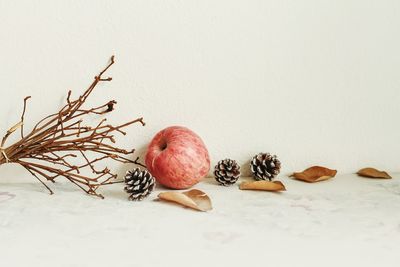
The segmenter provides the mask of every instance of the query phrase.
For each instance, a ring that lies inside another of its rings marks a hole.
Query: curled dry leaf
[[[390,179],[392,178],[388,173],[384,171],[380,171],[374,168],[364,168],[362,169],[361,169],[356,173],[360,176],[372,178]]]
[[[337,170],[334,170],[327,168],[319,166],[314,166],[307,169],[302,172],[296,172],[292,174],[292,177],[296,178],[296,179],[311,183],[327,180],[336,176]]]
[[[281,191],[286,191],[286,189],[282,182],[278,181],[274,181],[272,182],[263,180],[263,181],[243,182],[240,184],[239,188],[242,190],[253,190],[270,191],[274,192]]]
[[[210,199],[207,194],[199,190],[195,189],[192,190],[184,192],[165,192],[161,193],[158,195],[159,199],[177,203],[186,207],[187,207],[200,211],[207,211],[212,210],[212,204]]]

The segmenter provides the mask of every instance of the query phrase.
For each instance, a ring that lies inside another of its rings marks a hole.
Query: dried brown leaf
[[[311,183],[327,180],[336,176],[337,170],[334,170],[327,168],[319,166],[314,166],[307,169],[302,172],[296,172],[292,174],[292,177],[296,178],[296,179]]]
[[[165,192],[161,193],[158,195],[159,199],[177,203],[186,207],[187,207],[200,211],[207,211],[212,210],[212,204],[210,199],[207,194],[199,190],[195,189],[192,190],[184,192]]]
[[[278,181],[272,181],[274,182],[266,181],[253,181],[251,182],[242,182],[239,187],[242,190],[253,190],[270,191],[274,192],[281,191],[286,191],[286,189],[282,182]]]
[[[359,170],[357,173],[359,176],[373,178],[387,179],[391,179],[392,178],[388,173],[384,171],[380,171],[374,168],[373,168],[367,167],[369,168],[364,168]]]

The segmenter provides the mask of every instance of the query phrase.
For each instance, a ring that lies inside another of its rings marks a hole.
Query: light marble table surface
[[[339,175],[331,180],[313,184],[300,182],[283,175],[278,178],[287,186],[287,191],[282,193],[240,191],[237,186],[223,187],[216,184],[213,179],[206,179],[195,187],[206,192],[211,197],[214,208],[211,212],[203,213],[156,200],[158,193],[167,189],[157,188],[150,197],[141,202],[128,202],[122,183],[103,188],[104,200],[86,195],[71,184],[62,182],[52,185],[56,195],[50,196],[41,185],[27,175],[18,180],[7,177],[0,178],[0,266],[225,266],[400,266],[400,174],[394,174],[392,180],[373,180],[352,175]]]

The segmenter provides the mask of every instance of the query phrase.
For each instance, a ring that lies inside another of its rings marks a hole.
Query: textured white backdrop
[[[335,1],[265,1],[0,1],[0,100],[1,131],[18,121],[23,97],[33,95],[28,111],[28,120],[34,122],[46,114],[59,108],[68,89],[78,94],[90,83],[92,78],[106,63],[111,54],[116,54],[117,62],[111,73],[115,81],[99,88],[93,99],[97,101],[115,98],[119,103],[113,121],[124,121],[139,115],[144,116],[148,124],[145,128],[131,128],[129,137],[120,139],[122,145],[139,147],[142,152],[156,131],[170,125],[184,125],[196,131],[208,146],[213,162],[226,157],[234,158],[245,164],[254,153],[267,151],[278,154],[283,163],[283,174],[315,164],[322,164],[346,173],[367,165],[371,165],[391,171],[399,171],[400,59],[400,1],[339,0]]]

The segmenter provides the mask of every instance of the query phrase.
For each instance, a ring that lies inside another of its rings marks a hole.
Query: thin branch
[[[44,187],[45,185],[45,188],[49,191],[50,195],[53,195],[54,193],[39,177],[32,171],[31,170],[29,167],[25,166],[23,167],[30,172]]]
[[[66,103],[58,112],[47,116],[38,122],[29,133],[24,136],[23,124],[27,106],[27,101],[30,97],[25,97],[21,121],[9,130],[2,139],[0,151],[0,165],[9,162],[14,162],[23,166],[53,194],[52,190],[38,177],[54,182],[57,177],[63,177],[80,188],[88,194],[100,197],[104,197],[95,191],[101,186],[116,183],[117,175],[112,173],[107,167],[102,169],[95,167],[98,163],[108,160],[124,163],[132,163],[145,167],[139,162],[139,158],[132,160],[126,156],[134,153],[135,149],[127,150],[116,146],[115,133],[127,135],[123,129],[133,124],[145,125],[143,118],[138,118],[116,126],[105,124],[106,118],[102,119],[96,126],[84,125],[84,118],[91,114],[102,115],[112,112],[117,102],[112,100],[92,108],[85,108],[84,104],[99,83],[112,81],[110,77],[103,78],[104,73],[115,63],[113,55],[109,64],[96,76],[90,86],[76,99],[72,100],[72,92],[68,91]],[[21,139],[9,147],[3,148],[8,138],[17,128],[21,128]],[[71,158],[80,159],[86,163],[79,165],[72,164]],[[91,171],[93,176],[89,176],[80,172],[84,170]],[[96,155],[93,160],[88,158],[88,153]]]
[[[27,98],[26,96],[24,100],[23,111],[21,117],[21,122],[22,122],[21,126],[20,130],[21,128],[20,134],[21,132],[21,138],[24,138],[24,118],[26,110],[28,98],[29,100],[31,97],[32,96],[27,96]]]

